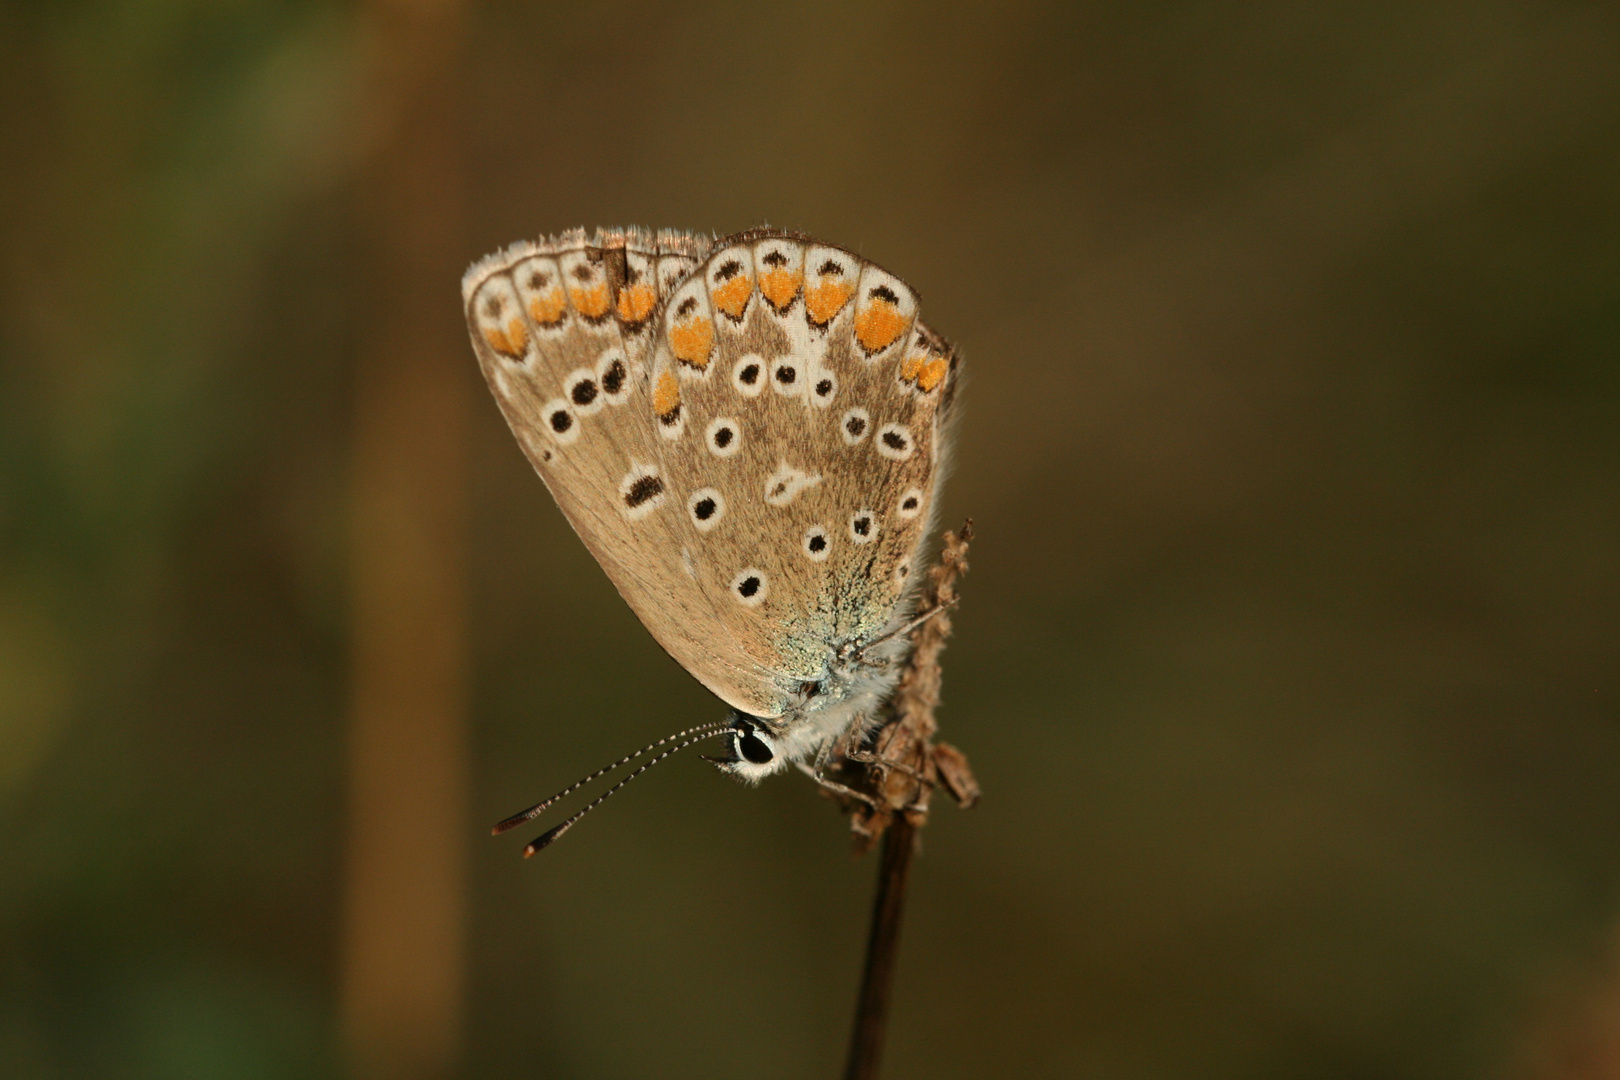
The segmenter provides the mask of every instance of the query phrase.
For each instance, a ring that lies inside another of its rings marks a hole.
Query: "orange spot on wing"
[[[773,268],[760,275],[759,282],[760,291],[773,306],[779,311],[785,310],[797,296],[802,282],[802,275],[782,268]]]
[[[806,308],[811,320],[818,325],[824,325],[840,311],[853,293],[853,287],[844,281],[837,279],[829,279],[808,287],[805,292]]]
[[[934,390],[944,379],[948,371],[948,360],[943,357],[930,357],[921,353],[906,358],[901,364],[900,375],[903,382],[912,383],[925,393]]]
[[[529,299],[529,313],[537,324],[545,326],[553,326],[563,318],[566,306],[563,291],[559,288],[540,294],[536,294]]]
[[[713,344],[714,330],[712,322],[707,317],[697,316],[672,326],[669,331],[668,336],[672,351],[679,360],[697,368],[706,368],[709,363]]]
[[[504,330],[499,327],[484,327],[483,332],[485,339],[491,347],[501,354],[514,358],[521,358],[525,352],[527,341],[527,331],[520,319],[512,319]]]
[[[890,345],[906,329],[906,320],[895,305],[881,299],[876,299],[863,311],[858,314],[855,323],[855,335],[867,352],[874,353]]]
[[[656,302],[656,292],[649,286],[644,284],[628,285],[620,291],[617,308],[619,318],[627,323],[638,323],[644,321],[650,314]]]
[[[680,389],[676,378],[672,370],[666,369],[659,375],[653,398],[654,413],[661,417],[669,416],[680,407]]]
[[[569,294],[574,306],[580,313],[588,318],[595,319],[604,316],[609,308],[608,285],[604,282],[587,288],[578,288],[570,287]]]
[[[732,318],[741,318],[752,292],[752,283],[746,274],[739,273],[711,292],[711,299],[715,306]]]

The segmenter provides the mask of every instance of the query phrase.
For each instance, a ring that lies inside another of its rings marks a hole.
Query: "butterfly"
[[[836,742],[868,730],[897,679],[949,448],[949,420],[961,371],[956,351],[920,320],[917,293],[903,281],[850,251],[791,232],[760,229],[716,240],[675,231],[577,230],[507,248],[474,264],[462,279],[466,318],[482,372],[517,441],[581,539],[660,646],[732,710],[725,719],[673,736],[636,753],[721,735],[728,751],[711,762],[750,783],[790,766],[823,761]],[[554,798],[497,826],[528,820]],[[529,847],[545,846],[575,818]]]

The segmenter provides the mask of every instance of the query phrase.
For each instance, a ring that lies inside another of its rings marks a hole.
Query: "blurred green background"
[[[484,826],[640,743],[721,711],[643,632],[562,520],[481,386],[459,322],[458,274],[470,260],[511,240],[570,227],[635,223],[728,232],[769,221],[855,248],[909,280],[971,367],[946,524],[972,514],[980,531],[947,669],[944,735],[969,753],[987,794],[975,812],[937,811],[916,867],[893,1012],[889,1077],[1570,1078],[1620,1077],[1620,11],[1590,3],[678,4],[67,0],[0,6],[0,1076],[13,1077],[828,1077],[842,1061],[875,862],[851,859],[842,820],[799,778],[738,788],[692,758],[670,762],[533,863]],[[448,615],[394,620],[436,650],[438,745],[392,714],[373,636],[418,586]],[[365,509],[392,462],[405,509],[451,539],[400,557]],[[411,350],[432,430],[389,408],[391,357]],[[392,732],[427,772],[357,781],[360,756]],[[385,972],[368,983],[354,941],[376,928]],[[376,895],[415,902],[397,924],[367,914]],[[394,1003],[387,961],[429,988]]]

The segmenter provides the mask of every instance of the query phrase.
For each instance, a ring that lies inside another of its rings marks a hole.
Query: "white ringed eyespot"
[[[923,493],[920,488],[912,487],[903,492],[897,501],[895,513],[898,518],[910,520],[916,517],[921,513],[923,505]]]
[[[630,373],[627,360],[621,348],[613,347],[605,351],[598,361],[595,373],[604,399],[607,403],[615,406],[624,404],[629,399],[630,381]]]
[[[588,417],[601,410],[607,404],[595,370],[588,368],[578,368],[568,374],[563,381],[564,393],[577,417]]]
[[[734,598],[745,607],[752,607],[759,605],[768,596],[768,580],[764,572],[756,568],[750,567],[738,572],[731,582],[730,590]]]
[[[830,540],[824,528],[817,523],[807,528],[801,539],[801,548],[805,555],[815,562],[823,561],[830,555]]]
[[[581,429],[573,408],[565,398],[558,397],[548,401],[541,409],[543,427],[555,442],[561,445],[569,445],[578,439]]]
[[[804,392],[806,379],[799,363],[789,357],[778,358],[771,366],[770,374],[771,385],[776,392],[785,396],[798,396]]]
[[[622,511],[627,519],[633,521],[641,519],[652,512],[662,504],[666,496],[666,487],[655,467],[639,463],[634,463],[621,481],[618,490],[622,506]]]
[[[695,527],[701,532],[708,532],[720,522],[725,513],[725,500],[721,493],[713,487],[707,487],[693,492],[688,498],[687,505],[689,517]]]
[[[732,382],[734,389],[745,397],[755,397],[764,391],[768,376],[767,365],[763,357],[758,354],[750,353],[738,360],[733,369]]]
[[[831,369],[821,368],[811,373],[809,401],[818,408],[826,408],[831,405],[838,392],[838,380],[836,375]]]
[[[741,426],[734,418],[720,417],[710,422],[705,433],[705,444],[711,453],[720,458],[730,457],[738,452],[742,445]]]
[[[909,459],[915,448],[914,440],[909,429],[905,425],[897,423],[889,423],[880,428],[874,445],[880,455],[891,460],[902,461]]]
[[[858,406],[845,411],[839,422],[840,434],[846,444],[856,445],[866,438],[870,429],[870,416],[866,409]]]

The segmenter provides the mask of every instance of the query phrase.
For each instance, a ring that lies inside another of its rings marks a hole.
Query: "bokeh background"
[[[577,225],[636,223],[728,232],[769,221],[855,248],[911,281],[972,369],[946,523],[972,514],[980,533],[947,666],[945,736],[969,753],[987,793],[980,809],[936,812],[914,873],[887,1059],[890,1077],[1613,1079],[1620,1069],[1620,12],[1600,3],[916,3],[564,5],[497,0],[65,0],[0,6],[0,1075],[22,1078],[830,1077],[842,1061],[873,876],[831,805],[791,777],[747,791],[682,758],[648,777],[535,862],[486,825],[647,739],[718,716],[720,707],[654,646],[569,531],[483,391],[458,316],[462,267],[507,241]]]

